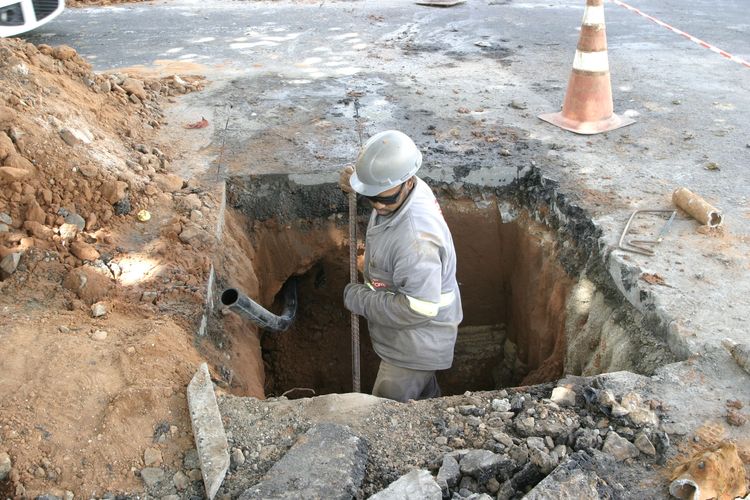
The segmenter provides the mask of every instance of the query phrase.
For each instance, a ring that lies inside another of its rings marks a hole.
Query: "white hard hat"
[[[403,183],[416,173],[422,163],[422,154],[411,139],[404,133],[394,130],[387,130],[372,136],[364,145],[356,161],[355,170],[349,181],[354,191],[365,196],[374,196]]]

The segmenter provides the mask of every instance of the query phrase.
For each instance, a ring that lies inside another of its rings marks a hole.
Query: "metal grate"
[[[53,13],[61,4],[63,0],[32,0],[34,10],[37,20],[43,19]]]

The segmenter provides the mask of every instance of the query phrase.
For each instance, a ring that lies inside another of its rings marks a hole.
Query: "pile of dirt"
[[[126,74],[96,74],[72,47],[36,46],[18,39],[0,39],[0,225],[0,435],[0,457],[7,453],[12,468],[0,481],[1,496],[34,496],[41,494],[102,496],[107,491],[135,491],[143,488],[138,473],[145,466],[180,460],[193,441],[185,399],[185,387],[202,357],[194,340],[196,312],[200,310],[214,242],[210,214],[219,201],[194,180],[186,181],[169,171],[174,154],[167,145],[153,143],[165,122],[162,104],[172,96],[202,89],[202,77],[145,79]]]

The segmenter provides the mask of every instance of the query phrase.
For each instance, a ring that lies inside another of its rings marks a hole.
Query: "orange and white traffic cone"
[[[603,0],[587,0],[578,44],[573,64],[573,68],[561,112],[540,115],[539,118],[561,128],[580,134],[589,135],[608,131],[634,123],[634,120],[614,114],[607,51]]]

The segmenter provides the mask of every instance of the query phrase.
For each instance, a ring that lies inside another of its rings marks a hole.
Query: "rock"
[[[16,120],[17,113],[13,109],[3,105],[0,105],[0,127],[5,128],[13,124]]]
[[[470,476],[463,476],[460,482],[458,487],[459,491],[464,491],[471,492],[479,490],[479,484],[476,479]]]
[[[10,230],[8,225],[1,223],[0,224],[0,233],[6,233]]]
[[[103,302],[97,302],[91,306],[91,309],[92,317],[97,318],[97,317],[101,317],[107,314],[107,308],[105,303]]]
[[[63,334],[67,334],[71,332],[71,330],[67,327],[62,325],[58,327],[58,331]]]
[[[515,462],[505,455],[499,455],[487,450],[470,450],[460,462],[460,470],[462,474],[472,476],[480,483],[486,483],[490,477],[509,474],[515,466]]]
[[[147,94],[143,86],[143,82],[139,80],[132,78],[125,78],[121,86],[128,94],[135,95],[138,99],[143,100],[147,99]]]
[[[363,439],[353,434],[348,426],[331,423],[319,423],[311,428],[279,461],[275,463],[259,483],[246,490],[240,497],[241,500],[273,498],[312,498],[341,499],[355,496],[364,476],[367,459],[367,444]],[[441,498],[440,488],[434,483],[433,491],[437,491],[437,498]]]
[[[527,104],[524,102],[514,99],[514,101],[513,99],[509,105],[509,106],[515,109],[523,110],[527,109]]]
[[[520,465],[522,465],[528,462],[529,455],[528,448],[514,445],[508,449],[508,455],[515,461]]]
[[[493,411],[500,412],[507,412],[511,410],[511,402],[507,399],[492,399],[492,407]]]
[[[96,214],[92,212],[87,218],[85,224],[85,229],[87,230],[91,230],[96,226],[98,219]]]
[[[183,468],[189,470],[196,469],[200,467],[200,462],[197,450],[193,448],[185,452],[183,459]]]
[[[59,131],[60,138],[68,145],[72,147],[77,145],[81,143],[81,142],[71,130],[67,128],[64,128]]]
[[[144,291],[141,297],[141,301],[146,302],[154,303],[158,295],[159,294],[155,291]]]
[[[130,200],[128,195],[126,194],[124,198],[113,204],[115,215],[127,215],[131,210],[131,205]]]
[[[66,223],[61,225],[59,229],[59,234],[61,239],[65,242],[69,242],[73,240],[81,229],[79,229],[78,225],[70,223]]]
[[[532,417],[528,417],[524,418],[519,415],[514,421],[514,425],[517,431],[523,436],[529,436],[534,434],[534,425],[537,421]]]
[[[92,335],[92,339],[97,341],[101,341],[106,340],[108,334],[109,333],[103,330],[96,330]],[[146,465],[154,465],[151,463],[146,463]]]
[[[204,230],[197,226],[193,224],[186,224],[183,228],[178,237],[182,242],[186,244],[193,245],[198,244],[205,234],[206,234]]]
[[[37,222],[40,224],[45,224],[46,220],[46,214],[35,200],[28,205],[26,213],[26,221],[32,221]]]
[[[621,461],[631,458],[637,458],[640,452],[636,446],[620,436],[614,431],[609,431],[602,447],[602,452],[613,456],[616,460]]]
[[[657,427],[659,422],[657,415],[652,411],[645,408],[640,407],[630,411],[628,415],[628,419],[637,427]]]
[[[9,276],[13,274],[16,270],[23,252],[15,252],[7,255],[0,260],[0,279],[5,279]]]
[[[535,437],[528,437],[526,440],[527,445],[531,450],[531,448],[535,448],[541,450],[546,450],[545,440],[543,438]]]
[[[90,144],[94,139],[93,135],[87,128],[79,129],[68,127],[62,129],[60,133],[62,134],[64,130],[65,131],[73,136],[78,143],[86,144]]]
[[[191,210],[190,215],[190,220],[195,223],[199,223],[204,220],[204,216],[202,212],[198,210]]]
[[[514,394],[511,399],[511,410],[515,413],[521,412],[523,410],[525,401],[526,401],[526,397],[522,394]]]
[[[94,261],[100,258],[99,252],[95,249],[93,245],[88,244],[81,241],[75,241],[71,243],[70,248],[71,253],[78,258],[85,261]]]
[[[22,180],[31,175],[31,173],[29,170],[13,167],[8,166],[0,167],[0,183],[10,183]]]
[[[12,469],[12,462],[8,453],[4,452],[0,452],[0,481],[5,481],[8,477]]]
[[[54,48],[51,53],[52,57],[58,60],[65,61],[73,59],[77,56],[76,50],[69,46],[65,45],[61,45]]]
[[[604,481],[597,474],[595,468],[591,466],[591,457],[584,452],[576,452],[569,460],[559,466],[524,496],[524,500],[571,499],[585,498],[589,499],[624,498],[623,494],[618,494]]]
[[[653,445],[648,437],[643,431],[637,434],[634,444],[637,448],[643,453],[650,456],[655,456],[656,451]]]
[[[611,415],[616,418],[624,417],[630,413],[628,409],[621,405],[615,402],[611,404]]]
[[[638,393],[630,391],[623,396],[620,404],[625,408],[630,411],[636,410],[642,406],[642,398]]]
[[[576,431],[573,448],[578,451],[593,448],[598,448],[601,443],[601,439],[599,431],[594,429],[583,428]]]
[[[493,439],[498,442],[509,448],[514,445],[512,438],[507,434],[501,431],[493,430],[491,434]]]
[[[31,161],[27,159],[20,154],[13,152],[7,156],[3,162],[3,166],[11,167],[33,173],[35,170],[34,166]]]
[[[93,165],[85,163],[78,165],[78,170],[83,176],[88,178],[92,178],[96,176],[98,172],[98,168]]]
[[[726,420],[730,425],[739,427],[744,425],[747,421],[747,417],[742,414],[742,413],[735,409],[729,408],[727,412]]]
[[[427,470],[415,469],[399,478],[385,489],[368,498],[371,500],[397,500],[411,498],[429,500],[442,500],[442,494],[441,489]]]
[[[110,181],[104,183],[101,188],[101,194],[103,199],[112,204],[114,204],[125,198],[129,185],[123,181]]]
[[[554,447],[553,452],[557,454],[558,458],[562,459],[566,458],[568,454],[568,450],[566,446],[561,444]]]
[[[0,212],[0,223],[2,223],[10,226],[13,222],[11,217],[6,213],[2,212]]]
[[[459,465],[454,457],[447,455],[443,457],[442,464],[438,472],[436,482],[446,496],[448,493],[448,488],[452,489],[456,487],[461,476]]]
[[[88,266],[84,266],[70,270],[63,281],[63,287],[74,292],[79,298],[89,305],[102,301],[109,293],[113,287],[113,283],[109,277]]]
[[[8,135],[4,131],[0,131],[0,163],[9,155],[16,152],[15,147],[12,141]]]
[[[460,414],[466,416],[479,416],[480,414],[484,414],[484,410],[474,405],[462,405],[457,408]]]
[[[537,466],[542,473],[546,475],[553,471],[558,464],[556,459],[555,459],[546,451],[546,447],[541,449],[529,447],[529,462]]]
[[[199,196],[194,193],[192,193],[177,200],[178,205],[182,207],[187,211],[195,210],[199,210],[202,206],[202,202]]]
[[[230,455],[230,463],[233,468],[239,467],[240,465],[244,464],[245,460],[245,456],[240,448],[234,448]]]
[[[557,404],[561,406],[575,406],[575,392],[565,387],[557,387],[553,389],[552,394],[550,399]]]
[[[152,488],[154,487],[165,478],[165,471],[160,468],[146,467],[148,468],[141,469],[140,474],[142,480],[147,488]]]
[[[190,481],[188,477],[181,471],[179,471],[173,475],[173,483],[175,487],[178,491],[183,491],[187,489],[189,485]]]
[[[497,479],[493,477],[487,482],[486,487],[489,493],[493,494],[493,495],[497,493],[500,488],[500,484],[497,480]]]
[[[161,464],[163,459],[162,458],[162,454],[160,450],[156,448],[151,447],[147,447],[144,453],[144,464],[148,467]]]
[[[155,174],[153,179],[156,184],[165,192],[172,193],[181,190],[184,184],[184,180],[180,177],[174,174]]]
[[[23,226],[26,230],[30,232],[33,237],[44,240],[51,239],[54,234],[54,232],[51,228],[37,222],[33,221],[26,221]]]

